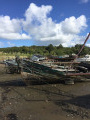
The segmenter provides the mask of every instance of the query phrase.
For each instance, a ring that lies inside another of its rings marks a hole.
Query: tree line
[[[45,55],[45,56],[49,55],[58,56],[66,55],[67,54],[68,55],[77,54],[82,46],[81,44],[77,44],[73,47],[64,47],[60,44],[59,46],[54,46],[51,44],[47,46],[34,46],[36,45],[30,46],[26,46],[18,47],[14,47],[0,48],[0,52],[7,53],[12,53],[10,54],[15,53],[22,53],[31,55],[36,54]],[[82,56],[88,54],[90,54],[90,48],[86,46],[85,46],[81,53],[79,54]]]

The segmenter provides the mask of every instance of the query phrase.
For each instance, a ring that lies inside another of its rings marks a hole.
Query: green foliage
[[[54,46],[51,44],[47,46],[46,49],[46,51],[47,49],[49,53],[54,50]]]
[[[66,55],[66,54],[70,55],[74,53],[74,54],[78,54],[79,50],[81,49],[82,45],[80,44],[75,45],[75,47],[64,47],[60,44],[59,46],[54,46],[51,44],[47,46],[37,46],[33,45],[35,46],[31,46],[27,47],[29,46],[16,47],[2,48],[0,48],[0,55],[5,55],[9,56],[7,55],[13,56],[19,54],[17,55],[24,56],[28,56],[29,57],[33,55],[34,54],[38,54],[48,56],[48,55],[59,56]],[[82,56],[88,54],[90,54],[90,48],[86,46],[85,46],[81,53],[79,54]]]
[[[57,46],[57,49],[62,49],[64,47],[60,44],[61,45]]]

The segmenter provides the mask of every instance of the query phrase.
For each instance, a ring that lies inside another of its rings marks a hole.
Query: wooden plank
[[[83,76],[90,75],[90,71],[89,73],[67,73],[66,76]]]

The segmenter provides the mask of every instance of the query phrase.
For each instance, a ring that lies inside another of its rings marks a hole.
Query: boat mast
[[[81,48],[73,61],[70,66],[71,67],[76,59],[77,59],[79,55],[83,49],[86,43],[89,38],[90,34],[90,31],[84,42],[82,47]]]

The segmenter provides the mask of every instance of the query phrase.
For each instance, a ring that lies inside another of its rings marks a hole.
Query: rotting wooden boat
[[[46,79],[50,80],[57,79],[62,81],[62,79],[65,83],[66,84],[74,84],[74,81],[89,81],[90,77],[89,78],[90,74],[90,68],[87,66],[90,66],[90,63],[88,63],[84,65],[80,63],[75,63],[72,68],[69,68],[67,65],[67,63],[64,62],[63,64],[63,62],[59,63],[50,62],[47,64],[46,62],[46,64],[42,62],[38,63],[39,62],[35,62],[28,60],[23,60],[22,65],[22,71],[21,73],[24,79],[30,80],[34,79],[37,80],[35,79],[40,79],[44,80]],[[79,68],[77,67],[81,67],[81,69]],[[69,65],[70,63],[68,62]],[[63,65],[64,63],[64,67]]]
[[[25,59],[24,59],[20,62],[20,66],[18,68],[18,64],[15,62],[10,61],[6,62],[8,66],[9,70],[10,71],[12,72],[14,68],[14,72],[16,70],[21,70],[21,74],[25,81],[28,80],[29,80],[29,81],[33,79],[34,80],[40,79],[44,81],[45,79],[50,80],[57,79],[66,81],[65,82],[65,84],[74,84],[74,81],[82,81],[86,80],[89,81],[90,79],[90,69],[87,67],[90,66],[90,63],[89,63],[86,65],[82,65],[77,62],[75,62],[75,60],[72,62],[52,62],[54,61],[44,62],[46,61],[37,62]],[[90,32],[86,39],[83,45],[75,59],[76,59],[82,50],[86,42],[90,35]]]
[[[42,79],[42,78],[47,79],[56,79],[56,78],[60,80],[64,80],[66,84],[74,84],[74,81],[80,80],[84,80],[85,77],[85,80],[90,80],[86,77],[89,76],[90,76],[90,72],[88,68],[89,67],[84,66],[80,66],[78,62],[76,65],[75,60],[72,62],[68,62],[69,65],[67,67],[67,62],[66,64],[64,63],[63,65],[63,62],[56,62],[58,63],[52,62],[47,62],[46,65],[44,61],[44,63],[36,62],[28,60],[25,60],[25,58],[22,62],[22,69],[21,67],[22,71],[22,76],[24,76],[24,79],[32,79],[33,77],[37,79],[37,78]],[[90,35],[90,33],[89,33],[82,47],[77,55],[75,59],[76,59],[84,47],[86,42],[88,39]]]

